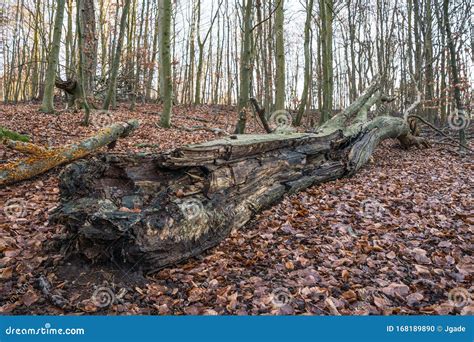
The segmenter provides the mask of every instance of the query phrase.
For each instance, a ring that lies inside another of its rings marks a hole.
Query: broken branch
[[[74,144],[64,147],[49,149],[45,149],[31,144],[25,145],[6,143],[16,147],[15,149],[31,154],[32,156],[4,164],[0,168],[0,187],[5,185],[28,179],[43,173],[57,166],[66,164],[86,156],[103,146],[109,145],[119,138],[125,137],[137,128],[139,124],[137,120],[132,120],[126,123],[122,122],[112,125],[99,131],[96,135]]]

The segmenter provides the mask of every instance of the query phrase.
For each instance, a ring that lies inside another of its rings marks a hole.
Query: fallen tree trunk
[[[366,122],[367,110],[381,95],[374,84],[356,102],[315,132],[304,133],[256,135],[238,135],[197,145],[185,146],[170,152],[157,155],[135,156],[106,155],[87,161],[80,161],[67,167],[61,175],[61,205],[53,216],[54,220],[66,225],[76,250],[92,260],[114,259],[136,265],[148,273],[196,255],[222,241],[232,230],[244,226],[256,212],[282,198],[285,194],[299,191],[312,185],[354,174],[365,164],[380,140],[396,137],[404,147],[423,144],[423,139],[411,136],[409,127],[404,119],[385,116]]]
[[[30,156],[22,159],[9,162],[0,166],[0,187],[20,181],[28,179],[43,173],[57,166],[66,164],[86,156],[103,146],[109,145],[114,142],[119,138],[127,136],[138,127],[138,122],[133,120],[126,123],[117,123],[111,126],[101,130],[94,136],[77,143],[63,147],[55,148],[46,148],[27,142],[5,139],[1,142],[7,147]]]

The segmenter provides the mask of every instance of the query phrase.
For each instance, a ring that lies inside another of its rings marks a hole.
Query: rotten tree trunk
[[[86,156],[103,146],[109,145],[118,139],[127,136],[138,127],[138,122],[133,120],[126,123],[117,123],[100,131],[94,136],[77,143],[63,147],[55,148],[46,148],[27,142],[5,139],[1,142],[7,147],[30,156],[22,159],[9,162],[0,166],[0,187],[37,176],[57,166],[66,164]]]
[[[297,192],[312,185],[354,174],[365,164],[380,141],[389,138],[398,138],[404,147],[420,143],[420,139],[410,135],[409,127],[404,119],[392,117],[377,117],[374,121],[366,122],[367,109],[381,97],[377,86],[372,86],[350,107],[329,121],[316,133],[303,133],[233,136],[197,145],[186,146],[167,153],[147,156],[131,156],[107,155],[87,161],[80,161],[67,167],[61,175],[61,205],[53,216],[54,221],[65,224],[71,236],[78,251],[92,260],[114,260],[135,265],[148,273],[197,255],[221,242],[233,230],[243,226],[257,212],[282,198],[285,194]]]
[[[71,79],[64,81],[58,78],[57,78],[55,82],[55,86],[59,89],[60,89],[64,91],[75,98],[79,98],[80,97],[80,93],[77,81],[75,79]]]

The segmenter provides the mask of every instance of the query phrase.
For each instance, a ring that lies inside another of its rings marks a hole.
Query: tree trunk
[[[87,70],[89,66],[86,66],[86,62],[90,63],[89,57],[86,57],[84,45],[84,33],[83,35],[84,29],[83,24],[85,20],[83,17],[87,15],[84,6],[84,0],[76,0],[77,9],[76,16],[76,23],[78,38],[78,53],[79,57],[78,66],[78,86],[82,101],[82,106],[84,109],[84,116],[82,121],[82,125],[87,126],[89,125],[90,113],[90,108],[87,100],[86,89],[90,89],[88,84],[86,83],[91,82],[90,78],[92,77],[89,70]],[[88,76],[85,76],[87,72]]]
[[[321,40],[322,74],[322,102],[320,123],[326,122],[330,117],[332,113],[333,95],[333,54],[332,50],[333,38],[333,31],[332,27],[333,17],[333,0],[320,0],[321,26]]]
[[[171,53],[170,49],[171,21],[171,8],[172,4],[171,0],[159,0],[159,7],[161,22],[161,30],[159,31],[160,43],[159,53],[160,59],[160,77],[162,86],[163,108],[163,112],[161,116],[160,123],[161,127],[169,128],[171,125],[171,115],[173,100],[172,80],[171,69]]]
[[[153,82],[153,78],[156,66],[156,61],[158,41],[159,29],[159,16],[157,15],[155,19],[154,27],[153,40],[151,54],[151,60],[149,65],[146,83],[146,100],[151,100],[152,96],[151,95]]]
[[[250,106],[249,102],[250,92],[251,65],[252,61],[251,51],[252,31],[252,0],[246,0],[246,3],[243,9],[244,13],[243,17],[244,23],[243,41],[242,41],[240,65],[240,90],[238,100],[238,108],[237,108],[239,117],[235,132],[242,135],[245,131],[247,116],[250,110]]]
[[[275,6],[278,6],[275,13],[275,24],[274,28],[275,32],[275,54],[276,52],[275,60],[276,70],[275,79],[276,77],[275,86],[275,110],[285,110],[285,60],[284,37],[284,0],[275,0],[274,2]]]
[[[221,242],[232,230],[242,227],[256,213],[282,198],[283,194],[296,192],[315,184],[354,174],[365,164],[380,141],[389,138],[398,138],[404,147],[424,143],[418,138],[411,136],[408,124],[401,118],[381,116],[367,123],[367,111],[381,96],[378,84],[374,84],[355,102],[344,111],[331,119],[315,133],[272,134],[264,135],[240,135],[196,145],[185,146],[170,152],[152,156],[106,156],[76,163],[67,167],[61,176],[61,205],[53,216],[53,221],[65,224],[73,241],[67,243],[92,260],[116,260],[138,265],[143,271],[153,271],[197,255]]]
[[[32,67],[31,96],[32,99],[37,99],[38,97],[39,70],[39,62],[40,58],[39,53],[40,49],[39,42],[39,37],[40,33],[39,22],[41,0],[37,0],[35,10],[34,33],[32,53],[33,63]]]
[[[425,8],[426,14],[425,13],[424,23],[425,29],[424,52],[425,64],[424,62],[425,72],[425,108],[425,117],[432,123],[438,124],[439,120],[437,119],[436,114],[434,98],[435,94],[434,91],[433,56],[432,29],[432,23],[433,21],[431,3],[432,0],[427,0]]]
[[[122,12],[120,23],[120,30],[116,49],[111,67],[107,93],[103,108],[106,110],[108,110],[111,104],[115,102],[115,96],[116,92],[118,71],[120,63],[122,49],[126,26],[127,19],[130,6],[131,0],[125,0],[125,3]]]
[[[83,68],[84,76],[83,85],[86,96],[89,96],[94,89],[95,83],[95,76],[97,65],[97,56],[98,42],[96,30],[95,9],[94,0],[82,0],[82,13],[80,17],[82,30],[83,54]]]
[[[467,146],[467,141],[465,132],[465,128],[469,123],[469,113],[466,113],[461,99],[460,83],[456,58],[456,50],[449,19],[449,0],[443,0],[443,7],[446,35],[449,51],[450,63],[452,75],[452,84],[454,88],[454,97],[456,109],[456,113],[450,115],[450,120],[454,128],[459,128],[459,133],[460,151],[465,153],[465,149],[461,146]]]
[[[147,5],[143,4],[142,5],[141,13],[140,18],[140,25],[138,37],[136,38],[137,44],[135,51],[135,69],[132,95],[130,107],[129,107],[131,111],[134,111],[136,107],[136,104],[140,89],[140,81],[141,65],[145,63],[142,62],[143,57],[142,54],[147,53],[146,47],[147,35],[143,36],[143,21],[148,22],[148,20],[145,15],[145,9],[147,9],[146,13],[148,13],[149,7],[149,2],[147,2]],[[143,49],[139,48],[142,44],[142,38],[144,38]]]
[[[46,113],[54,113],[54,89],[56,77],[56,72],[59,60],[60,44],[61,38],[62,26],[64,15],[65,4],[65,0],[58,0],[53,35],[53,39],[48,58],[48,65],[46,73],[44,93],[42,103],[40,110]]]
[[[201,1],[197,1],[196,8],[196,31],[198,47],[198,59],[196,73],[196,79],[194,99],[194,105],[200,105],[201,82],[203,66],[204,47],[204,43],[201,42],[200,32],[201,24]]]
[[[306,19],[304,33],[304,63],[305,61],[304,70],[304,82],[303,89],[299,106],[297,116],[295,120],[295,125],[299,126],[302,120],[308,100],[308,95],[309,85],[311,81],[311,55],[310,44],[311,32],[312,13],[314,0],[307,0],[306,5]]]
[[[107,25],[108,25],[106,17],[106,5],[105,0],[99,0],[99,27],[100,33],[101,53],[100,68],[101,72],[100,77],[101,82],[105,81],[106,70],[105,66],[107,65],[108,61],[107,56],[108,58],[108,52],[107,54],[108,46],[107,48],[108,42],[108,36],[107,32],[108,28]]]
[[[59,89],[65,91],[68,96],[68,99],[71,99],[71,103],[74,103],[76,99],[79,100],[81,99],[81,91],[78,82],[74,79],[69,79],[65,81],[61,80],[62,79],[57,78],[55,82],[55,86]]]
[[[347,1],[348,10],[349,32],[350,61],[351,63],[349,78],[349,97],[351,102],[355,100],[357,96],[356,73],[356,59],[355,61],[356,55],[355,47],[356,37],[356,19],[359,3],[357,0],[354,5],[356,10],[352,11],[352,5],[351,0]],[[360,31],[360,25],[359,28]]]

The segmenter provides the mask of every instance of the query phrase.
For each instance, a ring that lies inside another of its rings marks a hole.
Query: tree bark
[[[464,108],[461,98],[460,83],[458,72],[458,68],[456,56],[456,51],[455,44],[453,40],[453,36],[451,31],[451,27],[449,17],[449,0],[444,0],[443,3],[444,23],[446,32],[446,36],[449,50],[450,64],[452,75],[452,84],[454,89],[453,92],[456,109],[457,112],[455,114],[453,120],[457,121],[460,120],[461,126],[459,132],[460,152],[465,152],[465,149],[461,146],[467,146],[467,141],[464,127],[468,119],[468,112],[466,115]]]
[[[321,31],[321,37],[322,81],[322,101],[320,123],[322,124],[329,120],[332,113],[333,101],[333,54],[332,50],[333,42],[333,30],[332,26],[333,22],[333,0],[320,0]]]
[[[183,147],[170,152],[157,155],[128,157],[109,155],[69,165],[61,175],[61,205],[53,216],[53,221],[65,224],[74,243],[67,243],[91,260],[107,260],[114,259],[136,265],[146,272],[151,272],[194,256],[218,244],[234,229],[238,229],[248,222],[254,214],[282,198],[284,194],[297,192],[312,185],[354,174],[365,164],[380,141],[389,138],[397,138],[404,147],[422,144],[424,140],[410,135],[409,126],[403,118],[380,116],[372,121],[367,121],[367,110],[382,96],[376,83],[347,109],[330,120],[316,132],[305,133],[255,135],[235,135],[219,140]]]
[[[59,89],[60,89],[66,92],[71,99],[71,102],[73,102],[77,99],[79,100],[81,97],[81,93],[79,85],[76,79],[69,79],[65,81],[61,80],[62,79],[57,78],[55,82],[55,86]]]
[[[435,105],[434,99],[435,95],[434,90],[433,55],[432,30],[432,23],[434,19],[432,16],[431,0],[426,1],[425,9],[424,28],[425,26],[424,52],[425,64],[424,62],[425,72],[425,108],[425,117],[432,123],[438,123],[437,114],[435,109]]]
[[[53,40],[50,48],[50,52],[48,58],[48,64],[46,73],[44,93],[42,103],[40,110],[46,113],[54,113],[54,90],[56,75],[56,71],[59,59],[60,45],[62,26],[64,15],[65,4],[65,0],[58,0],[53,35]]]
[[[252,36],[252,10],[253,0],[246,0],[245,6],[243,8],[243,18],[244,24],[240,63],[240,89],[238,99],[238,107],[237,109],[239,117],[235,130],[235,134],[243,134],[245,131],[247,116],[250,110],[250,106],[249,102],[251,87],[250,82],[251,78],[252,62],[251,46]]]
[[[311,52],[310,47],[311,29],[312,15],[314,0],[306,0],[306,18],[304,32],[304,82],[303,89],[299,106],[297,115],[294,123],[297,127],[300,125],[306,108],[308,110],[311,108],[307,108],[309,85],[311,81]]]
[[[159,0],[159,9],[161,21],[161,30],[159,31],[160,49],[160,54],[159,52],[161,66],[160,71],[160,81],[162,85],[161,89],[163,98],[163,112],[161,116],[160,123],[161,127],[169,128],[171,125],[171,116],[173,101],[172,76],[171,71],[171,53],[170,49],[171,21],[172,4],[171,0]]]
[[[83,33],[84,29],[83,24],[85,20],[84,17],[86,14],[84,7],[84,0],[76,0],[77,9],[76,14],[76,26],[78,37],[78,82],[79,92],[81,96],[82,100],[82,106],[84,109],[84,116],[81,124],[85,126],[89,126],[90,112],[90,107],[87,100],[87,96],[86,91],[91,89],[87,83],[91,81],[92,76],[85,63],[90,63],[89,57],[86,57],[84,45],[84,37]],[[86,76],[86,73],[90,75]],[[95,25],[95,18],[94,23]]]
[[[151,97],[152,92],[153,78],[156,66],[156,61],[158,45],[159,25],[160,24],[158,15],[156,15],[154,26],[153,40],[151,52],[151,60],[150,62],[146,79],[146,100],[151,100],[152,96]]]
[[[284,36],[284,0],[274,0],[274,3],[277,8],[275,14],[275,24],[274,28],[275,40],[275,62],[276,68],[275,79],[275,110],[285,110],[285,61]]]
[[[95,80],[97,65],[97,58],[98,42],[96,30],[95,5],[93,0],[82,0],[82,5],[81,7],[82,13],[79,17],[81,21],[81,31],[83,46],[83,64],[84,78],[83,85],[86,96],[89,96],[94,89],[95,85]]]
[[[120,23],[120,30],[116,50],[114,55],[112,64],[110,70],[110,77],[108,83],[108,88],[106,97],[104,103],[103,109],[108,110],[111,104],[115,102],[115,97],[117,84],[117,80],[121,56],[124,37],[126,28],[126,24],[131,0],[125,0],[125,3],[122,12]]]

